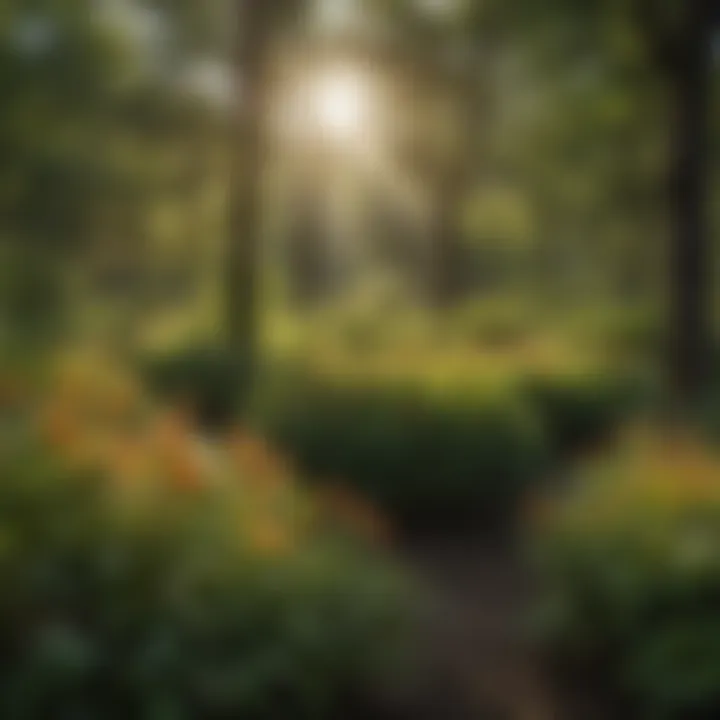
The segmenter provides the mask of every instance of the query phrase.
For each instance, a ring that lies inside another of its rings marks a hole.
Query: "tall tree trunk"
[[[707,165],[712,25],[712,0],[686,0],[688,4],[686,20],[677,44],[672,81],[674,112],[674,164],[672,182],[673,236],[671,257],[673,278],[671,285],[672,306],[671,318],[672,328],[671,378],[676,401],[685,408],[700,398],[707,372],[710,346],[709,286],[710,270],[707,212]]]
[[[261,231],[262,180],[265,161],[269,73],[268,68],[273,3],[266,0],[238,0],[238,25],[235,53],[235,65],[237,89],[234,108],[231,151],[233,158],[230,204],[229,244],[226,271],[226,335],[228,348],[235,356],[253,364],[257,348],[258,322],[258,266]]]

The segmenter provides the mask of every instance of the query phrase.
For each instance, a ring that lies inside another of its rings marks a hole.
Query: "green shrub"
[[[500,348],[517,346],[538,333],[537,319],[533,314],[528,302],[514,300],[507,297],[469,302],[457,309],[449,320],[450,330],[460,338],[468,340],[474,344],[491,348]]]
[[[632,372],[597,370],[533,373],[520,382],[521,392],[528,398],[543,420],[554,458],[563,458],[606,439],[628,415],[642,407],[651,393],[647,378],[641,378]]]
[[[254,418],[260,430],[298,462],[309,475],[322,478],[342,478],[407,524],[454,526],[466,520],[504,520],[528,481],[541,471],[546,460],[544,438],[539,423],[528,407],[511,392],[490,389],[479,383],[462,383],[449,387],[436,387],[416,381],[405,383],[394,379],[344,378],[297,370],[282,377],[274,376],[262,383],[254,407]]]
[[[22,718],[328,718],[342,695],[374,681],[391,668],[409,604],[400,575],[368,543],[328,533],[314,499],[301,491],[264,446],[244,437],[217,446],[208,457],[181,416],[148,413],[145,402],[120,383],[108,384],[101,372],[92,382],[85,370],[43,401],[41,412],[18,415],[13,439],[4,433],[0,469],[0,644],[4,660],[0,675],[0,715],[11,720]]]
[[[620,310],[617,317],[609,323],[606,329],[606,341],[613,352],[651,358],[659,358],[666,349],[667,331],[659,315],[641,311],[630,312]]]
[[[22,243],[4,243],[0,251],[0,343],[27,345],[42,351],[58,339],[60,333],[67,328],[68,312],[68,296],[55,260],[51,259],[50,253],[28,248]]]
[[[414,525],[451,525],[493,517],[501,522],[528,486],[570,455],[608,438],[620,422],[643,403],[649,391],[632,373],[623,370],[549,369],[529,372],[521,366],[504,371],[495,363],[485,363],[480,356],[474,362],[437,364],[419,372],[410,366],[404,373],[394,362],[374,370],[368,361],[366,371],[352,369],[352,363],[342,359],[325,367],[297,363],[277,373],[277,366],[260,381],[250,412],[258,428],[300,463],[309,476],[342,478],[373,499],[397,518]]]
[[[560,307],[547,314],[546,324],[561,336],[596,355],[608,356],[614,358],[639,359],[656,361],[666,349],[666,328],[663,321],[663,314],[647,303],[604,301],[596,299],[571,306]]]
[[[541,588],[537,619],[545,642],[566,672],[580,668],[601,686],[624,699],[635,718],[716,718],[720,712],[720,625],[716,614],[720,595],[720,460],[699,443],[687,439],[651,436],[626,442],[618,451],[582,471],[575,486],[540,512],[532,538]]]
[[[248,386],[250,370],[249,357],[232,358],[223,348],[208,346],[195,346],[149,359],[145,364],[145,375],[150,387],[162,400],[177,403],[189,404],[202,424],[211,427],[226,426],[236,419]]]

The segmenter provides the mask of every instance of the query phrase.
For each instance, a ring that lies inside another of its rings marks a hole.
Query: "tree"
[[[86,0],[71,3],[55,1],[30,3],[14,0],[4,3],[0,21],[0,83],[3,89],[3,112],[0,121],[0,154],[3,158],[0,174],[0,233],[5,269],[12,268],[12,281],[2,282],[5,327],[14,331],[56,330],[66,305],[68,277],[74,262],[83,256],[93,239],[89,211],[111,193],[116,179],[116,167],[102,145],[108,117],[123,91],[122,87],[129,65],[127,49],[109,24],[98,22],[94,4]]]
[[[229,244],[227,262],[227,292],[226,315],[228,348],[237,358],[241,355],[253,366],[258,330],[258,267],[262,226],[263,177],[267,156],[267,138],[271,92],[273,52],[281,27],[302,8],[301,0],[279,0],[272,2],[253,0],[238,0],[238,31],[235,46],[235,67],[237,75],[237,94],[234,119],[233,174],[231,187]]]
[[[679,400],[693,402],[700,399],[707,377],[711,337],[709,307],[710,249],[707,204],[708,193],[707,160],[713,27],[720,23],[720,7],[712,0],[692,0],[687,2],[676,32],[667,34],[661,29],[652,31],[660,62],[664,61],[674,112],[674,162],[670,186],[674,223],[671,337],[673,351],[671,371],[674,389]]]
[[[707,162],[710,85],[713,33],[720,24],[720,6],[712,0],[632,0],[626,4],[599,0],[582,7],[582,15],[573,12],[576,4],[558,0],[552,5],[571,24],[571,32],[587,33],[589,23],[599,28],[608,17],[625,12],[646,47],[649,59],[663,88],[668,110],[671,164],[668,170],[668,195],[671,227],[670,274],[671,305],[668,320],[668,335],[670,343],[668,374],[677,409],[686,410],[700,398],[707,379],[711,332],[709,313],[710,246],[707,203],[708,191]]]
[[[541,52],[561,65],[573,64],[581,58],[609,50],[603,39],[608,23],[620,18],[633,26],[638,42],[643,44],[667,102],[671,149],[671,167],[667,169],[671,229],[670,280],[672,303],[669,315],[669,372],[671,387],[680,406],[687,407],[700,397],[707,376],[709,351],[711,343],[709,315],[709,238],[707,196],[708,192],[707,165],[709,106],[713,34],[720,25],[720,4],[712,0],[593,0],[583,3],[567,0],[540,3],[535,0],[518,0],[512,3],[488,0],[482,3],[458,3],[459,11],[469,11],[477,30],[477,37],[484,37],[488,22],[503,29],[506,37],[515,33],[523,37],[529,45],[543,45]],[[396,0],[401,6],[413,5],[412,0]]]

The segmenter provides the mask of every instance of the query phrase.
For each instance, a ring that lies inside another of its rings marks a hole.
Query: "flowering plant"
[[[717,601],[720,596],[720,456],[690,433],[641,429],[633,429],[610,455],[588,462],[565,494],[535,508],[533,543],[542,589],[538,618],[546,640],[557,656],[576,668],[590,663],[594,677],[601,677],[646,711],[671,717],[715,716],[720,708],[720,625],[717,621]]]
[[[376,548],[356,533],[339,533],[329,521],[328,505],[303,490],[290,467],[260,440],[238,431],[221,438],[202,438],[187,410],[155,408],[129,374],[101,362],[71,360],[46,377],[13,416],[14,433],[0,450],[0,641],[7,662],[0,672],[0,713],[5,717],[257,717],[322,717],[342,693],[377,676],[388,664],[407,608],[404,582]]]

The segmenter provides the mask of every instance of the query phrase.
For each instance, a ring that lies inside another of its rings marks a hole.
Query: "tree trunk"
[[[237,90],[233,113],[231,152],[233,156],[230,203],[229,245],[227,254],[226,323],[227,348],[238,358],[252,363],[256,352],[258,328],[258,270],[261,230],[262,180],[264,170],[269,83],[268,68],[270,36],[272,28],[272,3],[265,0],[237,0],[239,21],[237,34],[235,59]]]
[[[674,110],[674,164],[671,192],[673,216],[671,311],[671,381],[676,401],[685,409],[699,399],[707,376],[710,345],[709,289],[710,269],[707,211],[707,168],[712,25],[711,20],[713,0],[688,0],[688,13],[676,50],[672,87]]]

